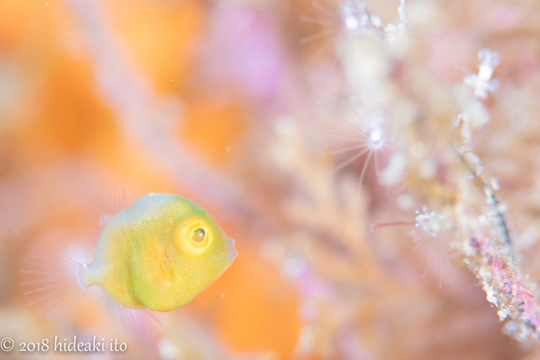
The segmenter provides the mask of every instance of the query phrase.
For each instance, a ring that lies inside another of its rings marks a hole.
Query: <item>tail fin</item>
[[[23,261],[20,274],[20,289],[28,304],[43,316],[50,318],[70,310],[80,300],[86,289],[86,285],[82,276],[85,264],[89,262],[89,250],[82,244],[75,244],[59,239],[52,240],[54,237],[49,237],[32,245]]]

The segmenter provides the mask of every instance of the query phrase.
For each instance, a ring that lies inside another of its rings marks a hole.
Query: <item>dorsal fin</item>
[[[118,214],[126,210],[127,206],[126,193],[125,188],[115,188],[104,192],[100,197],[100,202],[103,212],[100,218],[100,225],[104,227]]]

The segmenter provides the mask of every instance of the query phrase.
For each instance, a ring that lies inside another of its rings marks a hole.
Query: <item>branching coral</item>
[[[504,129],[488,128],[492,103],[486,103],[489,94],[496,90],[502,81],[493,78],[495,68],[499,63],[499,54],[487,49],[480,50],[478,73],[465,76],[463,83],[444,89],[422,66],[415,54],[425,52],[421,35],[412,27],[407,29],[404,2],[399,7],[399,23],[384,25],[381,19],[368,13],[366,4],[359,2],[346,2],[336,7],[337,18],[342,22],[342,31],[335,34],[336,55],[342,66],[350,91],[350,99],[366,118],[381,113],[385,114],[382,125],[393,129],[399,148],[383,173],[396,173],[391,182],[380,178],[378,183],[397,186],[413,203],[436,208],[441,212],[417,212],[416,227],[427,236],[437,238],[450,231],[445,237],[453,250],[477,277],[485,292],[487,300],[497,307],[500,320],[506,320],[505,332],[520,341],[538,339],[538,291],[534,281],[527,275],[512,237],[511,216],[497,195],[499,188],[497,180],[489,176],[480,157],[472,149],[481,146],[474,141],[479,130],[494,135]],[[351,195],[342,195],[347,182],[337,175],[333,186],[297,189],[303,200],[296,198],[285,206],[292,211],[291,218],[304,228],[307,220],[310,228],[319,228],[319,235],[326,239],[326,245],[335,248],[345,247],[342,263],[328,266],[329,254],[305,268],[318,270],[320,276],[330,282],[329,288],[334,288],[346,278],[338,269],[356,276],[347,283],[347,287],[370,287],[371,280],[384,292],[382,284],[392,284],[391,277],[372,258],[378,256],[376,247],[361,248],[355,253],[346,244],[348,222],[357,222],[341,212],[347,201],[339,203],[339,199],[349,199]],[[297,168],[301,155],[288,157],[295,165],[295,178],[303,185],[325,170],[311,171],[304,166]],[[376,186],[363,184],[372,194],[364,192],[359,196],[379,207],[374,192],[378,191]],[[319,246],[313,238],[309,238],[302,254],[309,259]],[[346,258],[354,264],[368,265],[370,278],[361,270],[346,270]],[[367,336],[356,333],[356,339],[361,338],[358,353],[369,354]],[[369,295],[355,300],[358,308],[369,308]],[[352,242],[369,243],[370,234],[364,233]],[[349,308],[337,300],[325,300],[343,311]],[[363,178],[365,167],[349,169]],[[334,279],[322,269],[328,268],[340,276]],[[321,207],[324,192],[332,194]],[[390,285],[399,294],[402,283]],[[343,294],[335,299],[346,299],[352,296]],[[325,216],[318,215],[321,208],[325,210]],[[328,314],[333,311],[326,309],[320,313]],[[409,222],[394,222],[405,226]],[[392,172],[393,167],[404,170]],[[377,318],[385,317],[375,311]],[[350,324],[339,327],[351,329]],[[402,205],[404,211],[411,205]],[[366,254],[373,254],[367,261]],[[323,338],[331,336],[326,332]],[[341,163],[349,165],[352,161]]]

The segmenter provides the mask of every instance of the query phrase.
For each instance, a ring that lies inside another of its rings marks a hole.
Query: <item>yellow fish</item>
[[[149,309],[157,311],[169,311],[183,306],[218,279],[232,263],[237,255],[233,240],[227,237],[211,215],[202,207],[190,200],[173,194],[151,193],[135,202],[130,208],[117,214],[105,226],[100,237],[94,262],[87,264],[72,261],[61,266],[53,258],[44,263],[31,260],[27,262],[35,268],[27,270],[27,274],[38,276],[37,280],[27,280],[22,283],[25,294],[31,297],[37,297],[38,302],[52,296],[46,292],[50,289],[58,291],[59,286],[50,286],[51,282],[63,278],[54,273],[56,269],[63,272],[65,279],[75,279],[81,290],[93,285],[98,285],[122,306],[137,309]]]

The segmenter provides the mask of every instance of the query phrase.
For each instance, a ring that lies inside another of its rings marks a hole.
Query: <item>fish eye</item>
[[[195,229],[197,230],[192,231],[191,236],[190,236],[192,241],[193,241],[196,243],[201,243],[205,240],[206,236],[206,232],[201,228]]]
[[[190,217],[192,218],[185,219],[178,227],[175,234],[177,245],[182,249],[191,254],[197,254],[208,250],[212,243],[213,239],[213,232],[211,227],[207,220],[200,217]]]

